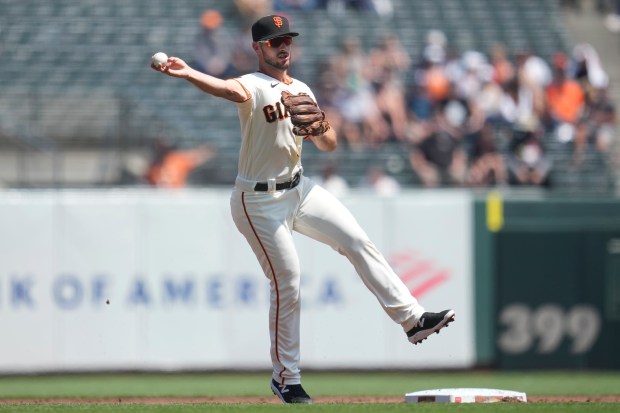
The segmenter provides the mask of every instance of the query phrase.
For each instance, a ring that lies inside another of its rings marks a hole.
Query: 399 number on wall
[[[601,328],[601,318],[597,309],[589,305],[576,305],[566,310],[558,305],[549,304],[533,309],[524,304],[513,304],[503,308],[500,314],[499,321],[503,328],[498,337],[498,346],[503,352],[511,354],[521,354],[532,350],[540,354],[547,354],[555,352],[565,339],[570,340],[569,351],[573,354],[580,354],[588,352],[596,342],[599,336]]]

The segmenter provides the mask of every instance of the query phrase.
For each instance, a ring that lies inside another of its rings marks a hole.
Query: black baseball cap
[[[294,37],[299,35],[299,33],[291,32],[289,26],[289,22],[286,17],[278,15],[270,15],[262,18],[252,25],[252,35],[253,41],[264,41],[283,36],[289,36]]]

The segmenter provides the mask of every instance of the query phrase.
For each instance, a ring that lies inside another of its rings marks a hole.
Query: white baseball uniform
[[[424,310],[390,266],[346,207],[330,193],[302,175],[298,184],[295,188],[278,190],[276,184],[290,181],[302,171],[301,154],[303,138],[294,136],[289,116],[281,102],[281,91],[286,90],[294,94],[304,92],[315,98],[307,84],[294,79],[287,85],[262,73],[256,72],[235,79],[247,90],[249,98],[238,105],[242,136],[237,179],[231,197],[231,208],[233,219],[239,231],[245,236],[271,285],[271,294],[269,319],[271,343],[271,356],[274,369],[273,379],[282,384],[300,384],[299,358],[300,306],[300,265],[291,232],[296,231],[328,245],[349,259],[364,283],[375,296],[388,315],[406,331],[414,327]],[[257,183],[262,185],[264,190],[255,190]]]

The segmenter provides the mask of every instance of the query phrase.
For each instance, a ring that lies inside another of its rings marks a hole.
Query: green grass
[[[268,389],[269,374],[202,373],[193,374],[84,374],[0,377],[0,399],[38,399],[37,403],[15,404],[0,403],[0,412],[47,412],[54,413],[87,412],[99,413],[110,412],[242,412],[270,413],[289,410],[291,406],[263,404],[148,404],[130,403],[98,404],[94,403],[64,404],[53,403],[54,398],[112,398],[177,396],[182,397],[252,396],[273,397]],[[499,373],[489,372],[456,372],[440,373],[432,372],[362,373],[306,373],[303,377],[304,386],[312,396],[393,396],[402,397],[408,392],[438,388],[457,387],[484,387],[523,391],[529,396],[544,395],[572,395],[589,396],[620,395],[620,372],[568,372]],[[470,404],[464,405],[416,404],[395,403],[391,404],[321,404],[295,407],[323,413],[365,412],[369,413],[426,412],[539,412],[543,413],[562,412],[620,412],[620,403],[602,403]],[[52,399],[41,404],[41,399]]]
[[[463,372],[436,373],[432,372],[392,373],[361,373],[305,373],[303,377],[304,386],[312,395],[319,396],[352,395],[401,396],[408,392],[438,388],[459,387],[476,387],[497,388],[522,391],[532,395],[611,395],[620,394],[620,372],[545,372],[523,373]],[[27,376],[0,376],[0,398],[108,397],[203,396],[269,396],[269,373],[240,374],[236,373],[199,374],[86,374]]]

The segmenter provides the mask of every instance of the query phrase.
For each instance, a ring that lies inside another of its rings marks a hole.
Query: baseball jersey
[[[287,181],[301,169],[301,153],[303,138],[293,135],[293,127],[288,113],[280,100],[282,91],[286,90],[293,94],[306,93],[316,100],[310,89],[305,83],[292,78],[290,83],[286,84],[263,73],[255,72],[235,79],[247,90],[249,98],[245,101],[237,104],[240,121],[242,141],[239,155],[238,172],[238,178],[250,181],[266,181],[274,179],[278,182]]]

